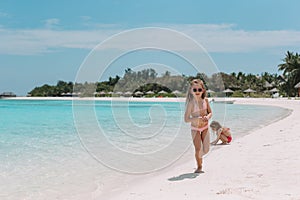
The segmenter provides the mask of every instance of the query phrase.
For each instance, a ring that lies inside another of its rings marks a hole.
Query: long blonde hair
[[[218,131],[221,127],[222,129],[222,127],[219,122],[215,121],[212,121],[210,125],[211,128],[214,128]]]
[[[192,101],[194,97],[192,93],[191,92],[191,87],[196,85],[200,85],[203,89],[203,92],[201,96],[202,99],[205,99],[206,95],[206,92],[204,84],[202,80],[198,79],[193,79],[190,83],[190,85],[189,85],[186,97],[186,105],[188,105],[188,103]]]

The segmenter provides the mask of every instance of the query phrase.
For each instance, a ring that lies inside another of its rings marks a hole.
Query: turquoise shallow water
[[[184,103],[124,102],[98,101],[93,104],[87,101],[75,102],[76,108],[72,107],[72,101],[44,100],[0,100],[0,177],[0,199],[60,199],[84,196],[93,198],[103,191],[108,180],[114,182],[112,174],[116,172],[110,168],[118,170],[132,172],[137,171],[142,172],[165,167],[174,160],[179,158],[177,154],[183,153],[190,143],[189,125],[183,122]],[[216,104],[211,104],[214,114],[214,118],[232,129],[235,138],[246,134],[252,130],[287,115],[288,110],[277,107],[226,104]],[[136,158],[143,159],[143,162],[135,163]],[[147,161],[151,161],[152,166],[148,165]],[[87,112],[92,111],[92,115]],[[119,151],[124,153],[114,153]]]

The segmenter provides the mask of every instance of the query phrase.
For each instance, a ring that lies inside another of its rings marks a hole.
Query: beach
[[[300,115],[300,101],[296,100],[280,99],[258,99],[244,98],[242,99],[234,99],[236,104],[247,104],[277,106],[283,107],[292,110],[289,116],[279,120],[262,128],[258,129],[243,137],[233,140],[232,144],[223,146],[210,152],[204,159],[203,173],[199,174],[192,173],[195,166],[195,161],[191,160],[183,164],[174,165],[163,171],[157,174],[144,175],[137,183],[128,185],[127,189],[122,192],[117,192],[109,199],[132,200],[169,199],[192,199],[268,199],[300,199],[300,193],[299,189],[300,181],[300,125],[299,121]]]
[[[248,132],[244,129],[246,134],[235,135],[233,130],[233,142],[229,145],[221,145],[211,146],[211,150],[204,158],[203,173],[197,174],[192,173],[196,166],[192,147],[186,152],[184,156],[165,168],[150,173],[136,174],[129,174],[111,171],[98,163],[82,148],[74,134],[75,127],[70,126],[73,120],[72,112],[72,102],[59,100],[72,100],[72,98],[54,98],[18,97],[13,99],[22,101],[17,103],[14,101],[9,103],[15,106],[24,105],[22,115],[27,114],[26,109],[30,110],[30,114],[27,118],[34,121],[35,126],[26,126],[31,121],[18,121],[21,127],[25,128],[21,135],[25,136],[36,128],[36,134],[15,141],[16,137],[10,138],[21,147],[14,146],[12,142],[3,144],[12,145],[14,150],[10,155],[18,155],[19,161],[11,160],[6,155],[2,171],[6,175],[2,181],[11,183],[4,187],[3,198],[18,199],[32,199],[38,197],[45,199],[106,199],[119,200],[183,199],[300,199],[300,193],[297,188],[300,183],[300,136],[299,131],[300,101],[284,98],[272,99],[250,98],[214,98],[215,102],[224,101],[233,102],[238,105],[256,105],[244,116],[244,123],[248,123],[247,117],[253,118],[258,113],[257,127]],[[185,98],[77,98],[74,100],[99,100],[98,106],[111,101],[155,102],[183,102]],[[273,107],[269,107],[267,112],[255,112],[253,108],[262,109],[259,105],[276,106],[290,110],[280,117],[273,116],[273,120],[259,124],[263,117],[268,118],[268,114],[272,115]],[[8,114],[15,120],[16,114],[7,109]],[[232,110],[227,107],[228,115],[233,116]],[[36,110],[32,110],[27,104],[36,106]],[[235,121],[236,127],[247,127],[246,124],[237,125]],[[33,100],[48,100],[43,103]],[[40,137],[40,130],[46,136]],[[49,171],[56,169],[49,177]],[[47,120],[47,124],[42,124],[43,120]],[[241,116],[234,120],[242,120]],[[12,165],[12,171],[9,167],[5,165]],[[40,121],[41,114],[45,117]],[[22,112],[22,108],[15,111]],[[233,119],[226,118],[227,122]],[[19,175],[14,175],[17,170]],[[36,126],[39,122],[42,126]],[[105,176],[109,178],[106,182]],[[148,106],[153,104],[148,102]],[[100,170],[101,166],[104,171]],[[239,108],[235,106],[231,108]],[[81,160],[85,160],[84,164]]]
[[[300,32],[299,13],[300,1],[239,1],[235,0],[221,1],[122,1],[118,0],[106,1],[38,1],[34,0],[20,1],[0,1],[0,196],[0,200],[217,200],[269,200],[300,200]]]

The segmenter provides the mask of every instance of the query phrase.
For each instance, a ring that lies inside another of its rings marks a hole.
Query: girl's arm
[[[208,114],[204,117],[207,121],[208,120],[212,117],[212,111],[208,100],[206,97],[205,101],[206,99],[207,107],[207,112]]]
[[[211,141],[211,144],[216,145],[220,139],[221,132],[217,131],[217,136],[216,141],[215,139],[212,143]]]
[[[184,121],[187,123],[194,122],[192,121],[198,120],[200,119],[191,117],[192,107],[192,106],[189,102],[188,105],[187,104],[184,117]]]

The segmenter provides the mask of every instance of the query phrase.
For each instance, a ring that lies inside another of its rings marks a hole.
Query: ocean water
[[[151,173],[170,166],[174,162],[179,160],[191,147],[191,139],[189,127],[183,120],[184,109],[185,105],[181,102],[139,102],[109,101],[78,101],[74,102],[66,100],[8,100],[2,99],[0,105],[0,199],[98,199],[116,184],[121,185],[126,182],[122,177],[135,174]],[[243,136],[252,130],[263,126],[289,114],[288,110],[277,107],[227,104],[211,103],[214,119],[231,128],[234,139]],[[214,138],[213,133],[210,140]]]

